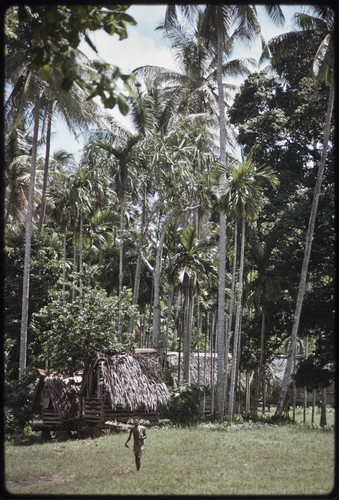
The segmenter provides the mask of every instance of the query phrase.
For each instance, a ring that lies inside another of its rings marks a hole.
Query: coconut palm
[[[100,116],[98,108],[93,101],[88,101],[84,92],[76,82],[70,90],[66,92],[59,89],[55,82],[51,81],[44,96],[44,105],[46,122],[45,157],[44,177],[42,193],[42,200],[40,208],[40,218],[38,228],[41,232],[45,216],[46,202],[46,192],[48,185],[51,140],[53,128],[53,117],[57,116],[66,122],[68,128],[75,137],[79,131],[87,131],[91,125],[100,123]]]
[[[226,165],[226,126],[223,81],[223,65],[224,55],[228,50],[230,42],[233,38],[237,41],[251,41],[260,34],[260,28],[257,17],[255,6],[251,5],[232,5],[226,4],[214,5],[205,6],[203,24],[207,44],[214,53],[216,58],[216,71],[218,91],[219,124],[220,162]],[[220,211],[219,264],[219,285],[218,308],[217,339],[217,351],[218,355],[217,362],[216,411],[218,419],[222,419],[224,412],[225,376],[227,369],[227,355],[225,358],[225,300],[226,244],[226,212]],[[279,24],[283,21],[282,11],[279,6],[267,6],[267,12],[272,19]]]
[[[306,40],[316,33],[322,35],[322,39],[313,60],[313,71],[315,78],[329,86],[328,104],[324,126],[322,149],[314,191],[307,232],[303,260],[292,328],[290,346],[283,380],[276,409],[275,416],[279,418],[282,414],[292,371],[302,307],[306,284],[317,212],[327,155],[334,102],[335,89],[333,73],[334,69],[334,26],[335,14],[333,8],[323,5],[315,5],[303,12],[295,15],[295,21],[296,27],[301,29],[280,36],[280,40],[273,40],[271,47],[273,51],[276,44],[280,44],[285,47],[301,37]]]
[[[31,243],[33,218],[33,201],[35,188],[36,164],[39,128],[42,114],[46,112],[48,117],[48,145],[45,158],[45,177],[43,188],[42,217],[45,210],[45,196],[47,185],[49,154],[49,144],[51,133],[51,116],[53,104],[57,91],[64,95],[57,85],[52,75],[50,82],[42,81],[39,77],[28,54],[28,49],[30,45],[30,40],[26,38],[27,34],[25,26],[21,26],[21,31],[18,37],[8,37],[7,54],[5,68],[6,80],[10,88],[9,94],[5,103],[6,123],[9,130],[13,127],[18,119],[26,121],[24,117],[34,116],[33,129],[32,160],[27,208],[25,250],[22,305],[22,315],[20,341],[19,378],[26,366],[27,331],[30,263]],[[66,106],[68,117],[71,108]],[[85,102],[84,92],[82,91],[83,102]],[[88,118],[93,118],[92,114],[88,114]],[[50,98],[54,91],[54,99]]]
[[[29,285],[30,279],[31,244],[33,224],[33,205],[35,181],[37,158],[37,151],[39,127],[40,107],[40,96],[37,96],[36,102],[34,108],[34,120],[33,143],[31,159],[30,179],[27,203],[27,208],[25,228],[25,250],[24,261],[23,282],[22,305],[22,310],[20,334],[19,376],[20,381],[26,368],[27,354],[27,336],[28,314]]]
[[[118,292],[120,296],[123,288],[123,261],[124,249],[125,217],[126,203],[128,198],[135,197],[136,183],[135,155],[134,150],[135,146],[139,140],[139,135],[129,134],[122,130],[115,130],[114,134],[105,133],[105,138],[96,140],[96,144],[101,148],[108,153],[108,157],[111,165],[111,174],[114,178],[114,189],[120,204],[119,213],[120,211],[120,221],[119,264],[119,277]],[[119,301],[118,316],[118,336],[121,338],[122,328],[120,302]]]
[[[216,64],[216,74],[218,94],[218,111],[219,125],[220,159],[221,163],[226,164],[226,128],[223,77],[223,67],[224,55],[229,49],[229,42],[232,38],[232,29],[236,39],[250,41],[256,36],[260,34],[260,27],[257,19],[255,5],[231,5],[227,4],[215,5],[208,5],[201,7],[197,5],[167,5],[164,27],[168,29],[177,23],[177,12],[179,8],[184,17],[190,21],[196,18],[198,11],[203,10],[202,27],[202,33],[204,33],[208,49],[214,53]],[[224,396],[224,383],[226,370],[224,364],[224,340],[225,318],[225,275],[226,253],[226,214],[221,210],[220,215],[219,262],[219,285],[217,339],[218,350],[217,405],[217,412],[218,418],[223,419]],[[277,23],[283,23],[283,15],[279,5],[266,6],[266,10],[272,20]]]

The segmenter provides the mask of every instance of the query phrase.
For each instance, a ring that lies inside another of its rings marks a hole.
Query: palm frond
[[[282,27],[284,25],[285,21],[284,15],[280,5],[276,4],[265,4],[264,7],[268,15],[277,27],[278,26]]]

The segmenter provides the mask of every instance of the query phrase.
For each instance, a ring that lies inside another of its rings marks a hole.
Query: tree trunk
[[[82,291],[83,285],[83,212],[81,209],[80,214],[79,235],[79,289],[80,299],[82,303],[83,295]]]
[[[326,387],[323,387],[321,390],[321,408],[320,425],[321,427],[325,427],[327,424],[326,402]]]
[[[282,415],[284,405],[292,371],[293,358],[295,353],[300,319],[304,296],[313,237],[321,188],[325,166],[328,146],[334,100],[334,84],[332,80],[330,90],[324,132],[323,146],[321,158],[316,181],[307,232],[303,261],[302,266],[294,319],[292,328],[290,346],[284,376],[282,383],[275,415],[277,418]]]
[[[163,359],[165,360],[167,355],[168,345],[169,330],[171,317],[172,315],[172,310],[174,297],[175,289],[174,285],[170,285],[170,287],[168,299],[168,304],[167,319],[165,336],[163,350]]]
[[[120,209],[120,231],[119,254],[119,278],[118,291],[118,295],[120,299],[118,303],[118,326],[117,328],[118,338],[121,338],[122,332],[122,320],[121,303],[121,299],[123,284],[123,263],[124,241],[124,225],[123,221],[124,217],[124,194],[122,197]]]
[[[225,347],[225,372],[224,395],[224,411],[226,411],[227,403],[228,376],[228,361],[230,341],[232,329],[233,315],[235,296],[236,276],[238,245],[238,224],[237,220],[235,221],[234,236],[233,260],[232,269],[232,275],[231,294],[229,304],[229,310],[228,319],[226,320]]]
[[[133,292],[132,304],[135,305],[138,303],[140,286],[141,273],[142,265],[142,261],[141,254],[144,243],[145,236],[146,214],[146,188],[144,183],[143,190],[143,196],[142,207],[141,222],[140,235],[139,242],[137,250],[137,258],[134,281]],[[130,319],[129,326],[129,331],[133,333],[134,323],[134,316],[132,315]]]
[[[226,263],[226,214],[221,212],[220,217],[219,252],[219,271],[218,294],[217,338],[217,372],[216,395],[216,416],[219,421],[223,420],[224,414],[225,375],[225,365],[224,361],[225,353],[225,285]],[[217,75],[218,97],[219,118],[220,162],[226,165],[226,130],[225,111],[224,94],[222,78],[223,33],[222,17],[217,25]]]
[[[314,424],[315,416],[315,407],[316,395],[316,391],[314,388],[312,391],[312,412],[311,423]]]
[[[46,137],[46,146],[44,168],[44,173],[42,193],[42,197],[40,209],[40,215],[38,228],[39,234],[42,230],[42,227],[44,222],[46,206],[46,194],[48,182],[49,171],[50,149],[51,141],[52,119],[52,113],[53,103],[51,102],[48,107],[48,119]]]
[[[258,412],[258,408],[260,397],[260,387],[262,387],[264,382],[263,370],[264,364],[264,356],[265,334],[265,326],[266,318],[265,311],[265,307],[263,304],[262,308],[261,323],[261,331],[260,352],[259,363],[258,376],[256,379],[253,408],[255,417]]]
[[[67,230],[65,230],[63,238],[63,272],[62,289],[63,303],[65,303],[65,297],[66,277],[66,259],[67,239]]]
[[[190,372],[190,357],[191,351],[192,329],[193,300],[193,288],[191,283],[189,283],[185,291],[184,312],[184,335],[183,358],[183,375],[184,379],[188,386],[190,386],[190,379],[191,381]]]
[[[37,157],[39,123],[40,107],[40,98],[38,98],[35,104],[34,111],[34,128],[30,177],[29,190],[28,195],[25,231],[25,249],[24,260],[23,281],[22,304],[21,329],[20,332],[20,347],[19,370],[19,380],[21,380],[27,363],[27,337],[28,321],[29,299],[30,272],[31,258],[31,243],[32,237],[33,215],[35,181]]]
[[[162,224],[162,226],[159,240],[158,240],[156,256],[155,265],[153,275],[154,290],[153,311],[152,338],[152,343],[153,347],[159,347],[160,339],[161,312],[160,307],[160,285],[161,281],[162,259],[162,255],[165,237],[167,226],[170,220],[170,216],[166,216]]]
[[[243,286],[244,257],[245,249],[245,218],[243,215],[242,220],[241,243],[240,256],[239,279],[238,287],[237,306],[235,327],[233,343],[233,348],[232,365],[230,387],[229,403],[228,412],[228,419],[230,423],[232,423],[234,410],[235,388],[236,376],[236,372],[238,361],[237,357],[238,353],[238,345],[240,333],[241,317],[242,304]]]

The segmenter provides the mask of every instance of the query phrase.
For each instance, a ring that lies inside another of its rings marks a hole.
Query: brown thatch
[[[75,419],[79,416],[80,402],[79,395],[81,378],[80,376],[76,376],[65,378],[60,374],[53,373],[48,375],[45,371],[39,369],[39,379],[36,386],[32,404],[33,413],[40,413],[44,414],[47,410],[53,410],[59,417],[61,421]]]
[[[156,353],[141,353],[119,354],[109,355],[97,352],[91,358],[85,368],[80,394],[88,398],[104,399],[108,396],[110,405],[113,410],[121,408],[131,412],[142,411],[158,411],[160,407],[167,404],[169,400],[169,392],[165,383],[160,363]],[[99,380],[99,384],[94,384],[90,381],[94,380]]]
[[[190,379],[191,384],[196,384],[210,389],[215,385],[217,374],[217,355],[215,354],[201,352],[197,353],[195,352],[190,355]],[[179,353],[174,351],[167,351],[167,362],[168,368],[171,374],[172,384],[174,385],[178,385],[178,375]],[[180,353],[180,380],[183,381],[183,353]],[[229,355],[229,360],[232,358]],[[229,370],[230,368],[230,362],[229,364]]]

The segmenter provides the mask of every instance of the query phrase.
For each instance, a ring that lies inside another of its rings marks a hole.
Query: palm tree
[[[260,312],[261,320],[260,350],[259,359],[259,363],[255,386],[253,401],[253,412],[256,416],[257,411],[261,384],[264,382],[264,361],[265,347],[266,325],[268,318],[270,304],[271,304],[280,296],[280,289],[279,278],[276,273],[271,267],[271,256],[277,242],[277,231],[273,228],[265,240],[265,245],[261,244],[258,240],[254,241],[251,246],[252,252],[252,258],[257,271],[256,277],[251,285],[253,288],[253,300],[256,310]]]
[[[222,78],[224,53],[229,49],[229,43],[234,41],[250,41],[260,34],[260,28],[257,18],[255,6],[251,5],[223,5],[206,5],[204,12],[204,22],[206,41],[214,52],[216,58],[217,74],[219,121],[220,162],[226,165],[226,129],[224,95]],[[225,386],[225,375],[227,371],[225,364],[225,341],[225,289],[226,255],[226,212],[220,211],[219,254],[220,258],[219,265],[219,286],[218,309],[217,338],[217,373],[216,400],[216,413],[219,420],[223,419]],[[282,12],[279,6],[266,6],[268,14],[276,22],[281,23],[283,19]]]
[[[292,328],[290,347],[286,367],[275,414],[276,417],[281,417],[283,410],[291,376],[301,314],[306,284],[317,212],[327,155],[334,102],[335,89],[333,73],[334,69],[334,11],[331,7],[319,5],[310,7],[311,14],[301,13],[295,15],[295,23],[301,30],[281,35],[278,41],[273,40],[271,46],[273,50],[276,42],[285,46],[300,38],[307,39],[316,33],[324,35],[313,60],[313,72],[315,77],[329,86],[329,93],[323,137],[322,151],[314,191],[305,243],[304,255]]]
[[[6,80],[10,88],[9,94],[5,103],[6,123],[9,130],[16,124],[17,120],[25,121],[25,113],[28,118],[33,111],[34,122],[33,126],[34,130],[32,148],[32,157],[25,229],[26,230],[23,286],[21,330],[20,335],[20,346],[19,377],[21,377],[26,364],[29,286],[30,262],[33,216],[33,202],[34,196],[39,127],[42,114],[45,110],[50,117],[48,121],[48,145],[45,160],[45,179],[43,187],[43,196],[42,209],[44,214],[45,206],[44,200],[47,187],[49,153],[49,143],[51,132],[51,100],[47,98],[51,93],[54,86],[40,79],[31,59],[28,55],[30,43],[26,26],[21,26],[21,31],[16,37],[10,36],[7,41],[8,45],[5,69],[6,73]],[[82,91],[83,101],[85,101],[83,92]]]
[[[45,156],[45,162],[42,195],[42,200],[40,208],[40,217],[38,227],[40,233],[44,222],[46,205],[46,193],[48,185],[51,140],[53,129],[53,118],[56,114],[65,121],[70,132],[76,136],[79,131],[87,131],[90,125],[99,125],[101,120],[98,108],[93,101],[88,101],[84,92],[77,83],[74,83],[71,89],[66,92],[58,88],[57,84],[53,80],[52,74],[52,80],[46,89],[44,97],[44,112],[46,121]]]
[[[227,174],[222,176],[219,185],[220,207],[230,215],[232,214],[241,221],[241,241],[237,299],[237,304],[233,342],[233,349],[231,373],[229,401],[228,410],[228,419],[232,423],[234,408],[236,370],[238,362],[238,348],[240,339],[241,317],[243,297],[243,280],[244,264],[246,220],[252,220],[256,218],[264,201],[264,195],[263,184],[268,183],[274,188],[277,184],[277,179],[271,168],[263,166],[258,168],[255,165],[250,153],[248,159],[241,163],[235,161],[226,167],[220,164],[220,170]]]
[[[113,133],[105,133],[103,139],[97,139],[93,138],[96,145],[107,153],[111,167],[111,174],[114,178],[114,189],[120,204],[119,213],[120,211],[120,227],[119,231],[120,235],[119,250],[119,280],[118,289],[119,297],[122,293],[123,285],[123,268],[125,220],[126,200],[130,197],[134,195],[136,184],[135,180],[136,174],[134,156],[135,158],[134,150],[135,146],[139,140],[139,134],[133,135],[122,129],[116,126]],[[122,331],[121,310],[119,301],[118,316],[118,336],[121,337]]]
[[[22,310],[20,334],[20,346],[19,369],[19,381],[22,377],[26,368],[27,356],[27,331],[28,319],[29,291],[31,255],[31,244],[33,224],[33,207],[35,180],[37,156],[40,110],[40,96],[38,96],[34,108],[34,121],[33,144],[32,150],[29,189],[27,203],[27,210],[25,228],[25,252],[24,261],[23,282],[22,305]]]
[[[201,283],[206,280],[206,275],[210,281],[216,273],[211,261],[206,254],[207,247],[206,242],[196,241],[195,230],[193,227],[187,227],[183,232],[181,236],[179,249],[173,259],[172,263],[173,267],[172,272],[176,277],[182,288],[184,300],[183,306],[184,312],[184,320],[183,327],[184,333],[183,356],[183,373],[186,383],[190,386],[190,358],[192,338],[193,300],[195,292],[201,287]]]

